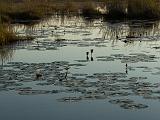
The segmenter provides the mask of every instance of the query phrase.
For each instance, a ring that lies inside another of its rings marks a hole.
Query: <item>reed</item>
[[[3,45],[16,40],[17,38],[14,33],[13,33],[11,29],[8,25],[2,24],[0,24],[0,45]]]
[[[17,22],[21,20],[26,20],[30,21],[39,20],[46,18],[54,14],[80,14],[83,16],[90,17],[99,16],[103,15],[96,9],[98,2],[102,2],[106,7],[106,12],[103,16],[108,19],[139,19],[159,19],[160,17],[160,0],[93,0],[81,0],[81,3],[77,0],[60,0],[62,1],[56,0],[17,0],[5,0],[0,0],[0,44],[7,43],[7,42],[19,40],[14,33],[9,27],[9,23]]]
[[[160,17],[160,0],[108,0],[106,3],[108,7],[108,11],[107,16],[108,18],[117,19],[123,18],[132,19],[159,19]]]

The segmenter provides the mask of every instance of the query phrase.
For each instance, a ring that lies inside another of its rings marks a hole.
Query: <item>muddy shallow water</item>
[[[159,120],[160,118],[158,114],[160,109],[160,83],[159,79],[160,73],[160,33],[160,25],[158,21],[114,21],[104,22],[103,19],[87,20],[80,17],[66,17],[53,16],[51,19],[43,21],[37,25],[27,27],[20,25],[13,25],[15,31],[19,36],[28,35],[35,36],[36,40],[28,42],[20,42],[14,45],[1,47],[0,52],[1,63],[0,68],[0,119],[9,120],[13,119],[18,120],[24,119],[27,120],[33,120],[37,119],[41,120],[45,119],[50,120],[55,119],[60,120],[85,119],[102,120],[108,119],[113,120],[117,119],[132,120],[138,119],[155,120]]]

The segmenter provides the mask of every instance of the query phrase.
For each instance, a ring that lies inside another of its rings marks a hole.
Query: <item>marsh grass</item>
[[[107,17],[113,19],[127,18],[128,19],[159,19],[160,17],[160,0],[108,0],[106,4],[108,5],[108,10]]]
[[[92,18],[93,17],[98,16],[102,16],[108,19],[159,19],[160,17],[160,6],[158,2],[159,0],[94,0],[96,1],[90,0],[81,0],[81,3],[76,0],[62,0],[61,2],[57,0],[20,0],[18,3],[17,0],[0,0],[0,44],[9,43],[7,42],[19,40],[12,30],[9,28],[9,24],[11,23],[23,21],[28,21],[32,23],[39,20],[46,18],[55,14],[70,14],[79,14],[83,16]],[[106,7],[107,10],[105,14],[102,15],[96,8],[98,2],[102,2]]]
[[[5,22],[7,21],[22,20],[37,20],[42,19],[49,16],[49,15],[58,14],[73,14],[90,15],[100,15],[101,13],[97,10],[96,9],[97,5],[99,2],[91,0],[81,0],[81,2],[79,2],[75,0],[62,0],[61,2],[56,0],[23,0],[20,2],[14,2],[14,0],[12,2],[8,2],[0,1],[0,6],[1,20]],[[102,4],[106,5],[107,11],[105,14],[106,17],[110,17],[111,19],[124,17],[122,18],[140,18],[138,17],[145,18],[160,18],[160,0],[101,0]]]
[[[20,40],[29,40],[33,39],[33,38],[29,36],[25,37],[20,37],[15,35],[15,34],[10,26],[10,24],[14,22],[14,21],[29,20],[38,20],[43,18],[49,14],[50,14],[49,12],[51,11],[51,7],[47,7],[50,5],[48,3],[40,2],[39,0],[35,0],[31,1],[27,0],[24,2],[17,3],[13,2],[0,1],[0,45],[3,45]]]
[[[22,36],[16,36],[16,34],[15,34],[10,26],[11,25],[5,24],[0,24],[0,46],[1,46],[15,42],[20,41],[32,40],[35,38],[31,36],[26,36],[20,37]]]
[[[155,18],[159,18],[160,16],[160,7],[157,1],[159,0],[133,0],[128,6],[128,16],[132,18],[132,17],[136,17],[139,18],[137,17],[144,18],[152,18],[150,19]]]
[[[0,45],[3,45],[7,43],[17,39],[17,38],[7,25],[1,24],[0,25]]]
[[[17,19],[24,20],[31,20],[40,19],[46,16],[51,10],[51,8],[49,4],[47,3],[41,2],[36,0],[30,1],[26,0],[25,2],[15,3],[7,3],[10,5],[5,5],[8,4],[4,2],[0,4],[3,5],[1,8],[2,17],[6,16],[8,17],[10,21]]]

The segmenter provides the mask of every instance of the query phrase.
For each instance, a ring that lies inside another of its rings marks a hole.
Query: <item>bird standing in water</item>
[[[118,35],[117,34],[116,39],[119,39]]]
[[[54,31],[50,31],[52,32],[52,37],[54,32]]]
[[[89,60],[89,56],[88,58],[89,52],[86,52],[86,58],[88,62]]]
[[[37,71],[36,69],[36,79],[38,79],[42,77],[42,72],[39,68]]]
[[[94,61],[93,57],[91,55],[91,61]]]
[[[91,49],[91,61],[93,61],[94,60],[92,55],[93,53],[93,49]]]
[[[87,57],[89,54],[89,52],[86,52]]]
[[[128,65],[126,62],[126,67],[127,69]]]
[[[93,49],[91,49],[91,56],[93,53]]]
[[[126,74],[128,74],[128,64],[126,62]]]

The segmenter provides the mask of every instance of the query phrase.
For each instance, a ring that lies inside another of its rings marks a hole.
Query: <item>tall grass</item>
[[[13,20],[18,19],[24,20],[29,19],[33,20],[36,19],[40,19],[44,17],[45,15],[49,14],[52,8],[50,4],[49,3],[42,0],[26,0],[23,2],[1,2],[0,5],[1,3],[0,9],[1,7],[1,13],[3,17],[6,16],[11,20],[9,21]]]
[[[10,27],[10,24],[17,20],[38,20],[43,18],[48,15],[52,11],[52,7],[50,7],[51,5],[47,3],[49,2],[45,2],[42,0],[27,0],[20,2],[6,1],[0,1],[0,45],[2,45],[22,39],[24,40],[28,39],[28,38],[28,37],[24,38],[20,37],[17,37]],[[29,39],[31,39],[31,37],[30,36]]]
[[[107,0],[106,4],[108,5],[108,17],[119,18],[129,18],[133,19],[134,18],[149,19],[160,18],[160,0]]]
[[[105,13],[106,18],[116,19],[125,18],[133,19],[134,18],[148,19],[156,18],[160,18],[160,5],[158,2],[159,0],[81,0],[81,3],[77,0],[61,0],[61,2],[58,0],[17,0],[20,1],[14,0],[0,0],[0,45],[1,43],[5,43],[8,41],[13,41],[17,39],[17,38],[12,31],[7,25],[11,23],[18,20],[39,20],[47,17],[52,15],[56,13],[61,14],[79,14],[86,16],[92,17],[92,15],[97,16],[101,15],[101,13],[96,10],[97,2],[103,2],[106,6],[107,10],[106,15]]]
[[[115,18],[123,17],[134,18],[138,17],[145,18],[156,18],[160,17],[160,4],[158,4],[158,1],[160,1],[160,0],[82,0],[79,3],[78,0],[61,0],[61,2],[57,0],[21,0],[21,2],[14,2],[14,0],[13,0],[9,2],[4,2],[4,0],[3,0],[1,1],[0,2],[0,12],[2,16],[1,17],[2,21],[6,22],[7,21],[14,21],[15,19],[26,20],[38,20],[53,14],[58,13],[62,14],[63,13],[67,14],[80,13],[86,15],[96,14],[100,14],[96,9],[96,7],[97,1],[100,1],[107,5],[107,12],[106,15],[111,18],[117,17]]]
[[[3,45],[16,40],[19,38],[14,35],[16,34],[14,34],[9,26],[4,24],[0,24],[0,45]]]
[[[160,16],[160,7],[158,3],[157,4],[157,0],[132,0],[132,2],[129,2],[128,9],[128,16],[130,17],[135,16],[133,17],[148,18],[159,18]]]

